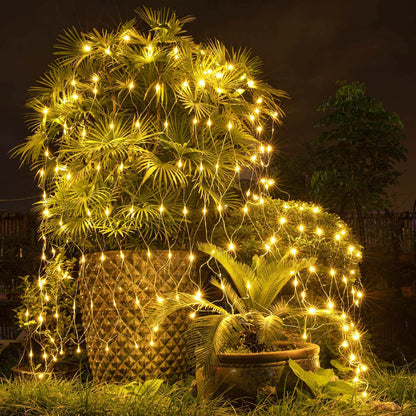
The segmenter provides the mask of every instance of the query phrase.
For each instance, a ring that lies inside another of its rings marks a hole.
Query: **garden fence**
[[[394,256],[396,259],[409,261],[415,263],[416,261],[416,213],[409,211],[402,212],[385,210],[377,211],[364,211],[362,216],[363,224],[363,232],[360,234],[359,219],[356,213],[352,212],[344,212],[341,216],[352,228],[356,235],[360,236],[361,242],[365,250],[373,249],[377,249]]]

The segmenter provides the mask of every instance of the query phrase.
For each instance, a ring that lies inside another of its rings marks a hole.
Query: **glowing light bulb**
[[[189,85],[188,81],[185,80],[182,84],[182,87],[185,88],[189,87]]]
[[[90,52],[91,50],[91,46],[87,44],[86,43],[83,47],[83,50],[86,52]]]
[[[281,217],[279,221],[281,223],[279,224],[283,224],[282,225],[286,223],[286,219],[283,217]]]
[[[330,275],[333,276],[335,276],[336,273],[334,269],[331,269],[330,271]]]
[[[158,93],[160,91],[161,87],[159,83],[157,83],[155,87],[156,92]]]
[[[101,253],[101,255],[100,260],[103,261],[105,260],[105,256],[104,253]]]
[[[129,41],[131,39],[129,35],[127,34],[123,36],[123,38],[125,41]]]
[[[236,250],[235,249],[235,247],[234,243],[230,242],[228,246],[228,249],[232,251]]]
[[[205,80],[201,79],[198,81],[198,85],[203,88],[204,86],[205,88]]]
[[[196,312],[191,312],[189,315],[190,318],[193,319],[195,318],[196,314]]]
[[[313,308],[311,308],[308,310],[309,314],[314,315],[316,313],[316,309],[312,307]]]
[[[304,226],[302,225],[301,224],[298,228],[300,232],[303,232],[304,230]]]
[[[322,230],[319,228],[317,228],[316,233],[319,237],[320,236],[322,235]]]

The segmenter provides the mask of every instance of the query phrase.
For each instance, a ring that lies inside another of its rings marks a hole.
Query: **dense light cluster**
[[[237,209],[249,218],[252,205],[263,205],[275,181],[267,174],[275,128],[283,116],[278,100],[287,94],[268,85],[260,78],[259,62],[246,51],[230,51],[217,41],[195,44],[182,28],[191,18],[180,19],[168,11],[154,12],[144,8],[140,17],[151,27],[149,31],[139,31],[132,21],[111,32],[106,31],[81,34],[71,29],[60,39],[57,49],[57,59],[32,92],[28,105],[32,111],[30,124],[33,134],[15,152],[35,169],[42,196],[39,206],[42,214],[41,234],[43,239],[42,266],[37,282],[38,304],[27,304],[23,317],[33,336],[42,346],[42,356],[45,362],[56,361],[72,343],[79,354],[83,337],[76,326],[77,296],[68,291],[57,294],[56,288],[64,282],[77,282],[71,276],[73,266],[67,263],[65,256],[79,256],[81,271],[85,264],[85,254],[96,251],[101,252],[101,262],[106,263],[105,250],[119,250],[119,262],[124,262],[123,249],[147,249],[148,262],[152,262],[152,250],[159,248],[189,250],[189,264],[198,259],[196,244],[200,241],[213,241],[216,229],[226,229],[227,213]],[[360,359],[360,335],[351,317],[340,309],[340,299],[359,306],[363,292],[354,284],[356,268],[346,272],[336,269],[323,270],[311,266],[305,274],[295,273],[292,280],[295,298],[309,313],[303,332],[304,339],[309,338],[318,315],[333,314],[338,316],[342,331],[341,347],[358,373],[364,369]],[[282,213],[278,227],[260,235],[265,255],[272,255],[279,246],[280,237],[287,227],[296,227],[298,235],[314,233],[318,239],[339,245],[345,252],[346,230],[342,227],[334,233],[320,226],[310,230],[300,221],[293,223]],[[307,293],[308,282],[324,274],[338,285],[325,291],[322,303],[312,301]],[[65,323],[73,325],[71,330],[63,328],[60,315],[62,296],[69,295],[65,308]],[[232,252],[240,250],[232,234],[224,246]],[[203,294],[196,278],[195,300],[203,304]],[[357,246],[350,246],[347,255],[357,258],[362,254]],[[294,245],[290,248],[292,257],[302,256],[300,247]],[[287,210],[307,211],[311,208],[289,204]],[[156,344],[159,326],[154,326],[150,345]],[[240,185],[241,177],[249,182],[249,189],[243,192]],[[155,287],[155,299],[163,305],[164,297]],[[335,288],[349,296],[335,296]],[[117,310],[117,293],[115,289],[113,304]],[[312,207],[312,213],[319,216],[319,207]],[[102,348],[107,352],[109,345],[103,340]],[[189,315],[195,318],[198,308]],[[28,358],[35,360],[31,349]]]

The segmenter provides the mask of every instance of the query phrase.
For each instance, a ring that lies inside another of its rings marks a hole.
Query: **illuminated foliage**
[[[254,170],[261,158],[252,163],[251,156],[257,153],[264,136],[283,115],[277,101],[286,94],[271,87],[259,78],[259,61],[244,50],[230,52],[217,40],[196,45],[182,28],[191,18],[177,18],[173,12],[143,9],[138,14],[150,26],[147,32],[140,31],[132,20],[113,31],[96,31],[84,34],[69,28],[59,40],[56,50],[58,57],[36,87],[31,89],[29,125],[33,133],[15,152],[24,162],[28,162],[37,173],[39,186],[44,190],[43,213],[46,218],[41,227],[42,233],[57,242],[70,241],[79,245],[96,244],[97,239],[108,248],[111,244],[131,242],[144,246],[152,239],[161,241],[192,237],[201,218],[201,210],[215,210],[219,205],[235,207],[239,197],[239,175],[241,169]],[[191,229],[186,225],[194,221]]]

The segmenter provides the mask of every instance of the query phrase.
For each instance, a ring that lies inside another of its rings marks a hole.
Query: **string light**
[[[222,185],[219,179],[223,173],[237,182],[239,177],[235,173],[245,172],[246,166],[255,169],[255,178],[261,178],[259,182],[253,181],[251,191],[247,189],[247,202],[242,204],[239,211],[243,218],[251,221],[252,207],[267,203],[267,192],[275,183],[274,179],[268,178],[268,166],[273,148],[267,141],[273,143],[273,118],[277,118],[281,113],[274,110],[279,109],[262,83],[253,80],[254,73],[239,63],[236,72],[226,72],[235,70],[233,63],[216,62],[212,61],[209,49],[199,49],[200,55],[207,55],[206,58],[197,57],[192,53],[188,54],[188,47],[183,49],[180,40],[168,48],[161,48],[157,50],[157,54],[153,54],[155,50],[151,44],[138,50],[138,58],[150,62],[150,58],[154,59],[157,68],[159,55],[162,63],[169,59],[170,64],[175,66],[178,74],[184,74],[180,80],[176,78],[168,83],[168,77],[161,73],[160,78],[153,78],[145,85],[141,84],[141,78],[133,67],[124,73],[120,72],[119,80],[114,74],[115,81],[114,85],[122,86],[125,92],[119,95],[126,97],[127,90],[143,91],[143,98],[138,97],[135,93],[129,94],[128,100],[135,100],[134,105],[135,109],[129,114],[127,110],[129,106],[123,106],[123,101],[117,95],[113,102],[114,108],[113,114],[123,114],[123,119],[104,122],[104,134],[108,135],[108,142],[103,141],[103,145],[121,139],[125,136],[132,134],[129,130],[133,129],[133,139],[139,147],[141,139],[150,150],[154,146],[154,156],[169,167],[173,165],[175,173],[180,169],[179,174],[196,182],[200,181],[205,185],[204,181],[212,183],[212,190],[216,192]],[[315,214],[320,213],[320,207],[305,204],[301,206],[292,204],[289,200],[282,211],[277,213],[278,223],[283,227],[271,228],[265,236],[259,234],[259,238],[263,243],[267,253],[272,250],[270,254],[264,253],[265,258],[270,258],[281,249],[279,243],[283,241],[280,237],[283,233],[296,234],[290,242],[288,254],[302,258],[306,255],[296,239],[315,238],[315,241],[324,242],[326,238],[316,238],[328,234],[328,244],[330,239],[338,241],[336,246],[341,249],[343,254],[350,253],[349,259],[345,266],[341,266],[334,261],[333,268],[329,270],[329,275],[337,278],[330,281],[335,285],[338,281],[338,275],[342,276],[342,280],[347,285],[348,280],[345,276],[351,267],[350,274],[354,275],[358,260],[362,256],[361,252],[352,245],[348,246],[348,242],[354,242],[343,228],[343,223],[339,222],[337,230],[333,232],[331,228],[323,227],[324,221],[318,223],[321,228],[317,227],[317,222],[309,222],[308,216],[311,211]],[[177,216],[181,227],[188,232],[189,237],[186,243],[186,250],[195,247],[194,224],[194,215],[185,218],[189,213],[187,206],[192,207],[192,214],[199,217],[198,221],[205,226],[205,231],[209,230],[211,217],[205,218],[209,208],[213,218],[218,219],[219,227],[226,225],[227,216],[222,214],[228,211],[226,203],[226,190],[220,190],[219,198],[214,200],[208,196],[196,201],[192,197],[194,190],[187,192],[192,186],[185,186],[169,183],[175,191],[167,195],[154,192],[149,194],[157,198],[151,210],[155,224],[160,224],[159,232],[161,236],[171,225],[168,221]],[[70,161],[66,161],[58,147],[52,144],[53,154],[47,149],[43,150],[46,161],[42,156],[40,160],[44,163],[44,167],[38,171],[38,178],[44,191],[42,211],[43,217],[43,222],[51,228],[59,224],[59,231],[67,240],[68,245],[72,244],[71,230],[73,219],[81,217],[78,212],[77,217],[71,217],[70,210],[63,212],[56,203],[56,186],[74,187],[79,184],[80,172],[79,167]],[[91,68],[100,68],[96,74],[90,72],[86,73],[81,66],[74,69],[70,77],[65,79],[65,91],[58,91],[57,94],[64,93],[67,101],[67,106],[77,107],[85,109],[88,103],[95,102],[94,106],[100,104],[102,99],[112,87],[109,77],[109,72],[114,64],[113,59],[108,57],[103,57],[103,53],[111,55],[110,45],[82,43],[77,46],[80,58],[87,59],[92,64]],[[129,189],[121,204],[108,198],[105,203],[97,203],[94,194],[88,201],[90,209],[82,205],[80,210],[87,218],[83,218],[91,236],[99,230],[98,224],[105,223],[109,230],[118,236],[117,223],[125,224],[125,229],[130,227],[126,233],[134,231],[138,224],[147,224],[143,219],[141,196],[138,191]],[[152,187],[146,188],[147,183],[163,181],[162,174],[160,178],[155,175],[149,180],[144,175],[150,174],[150,162],[138,166],[135,162],[133,152],[135,144],[131,144],[132,154],[117,153],[116,164],[111,165],[106,157],[89,157],[86,153],[85,160],[85,171],[87,175],[94,169],[94,176],[98,180],[106,182],[106,186],[113,186],[116,194],[120,187],[120,183],[125,184],[131,176],[135,176],[138,182],[144,181],[140,185],[145,192]],[[290,278],[294,287],[294,298],[303,309],[311,315],[319,315],[326,313],[339,319],[339,312],[335,309],[346,306],[344,302],[348,302],[348,308],[354,311],[353,304],[358,306],[359,302],[363,297],[363,293],[347,286],[345,292],[349,294],[351,289],[354,299],[350,300],[336,298],[330,288],[324,298],[319,301],[320,310],[310,306],[309,302],[305,301],[308,285],[313,281],[321,282],[320,278],[329,279],[327,263],[323,264],[316,263],[318,270],[324,271],[320,277],[314,266],[309,266],[309,272],[315,274],[305,276],[294,267],[290,272]],[[89,139],[94,139],[98,129],[93,116],[84,116],[81,110],[74,110],[75,117],[67,114],[64,118],[58,104],[44,99],[45,106],[36,107],[40,121],[39,126],[48,132],[50,119],[62,120],[62,126],[60,134],[64,134],[67,141],[78,140],[85,148],[90,140],[81,140],[88,135]],[[49,303],[46,307],[42,306],[41,312],[30,309],[34,319],[46,329],[46,321],[54,317],[58,320],[60,316],[58,312],[58,306],[53,305],[53,309],[50,313],[51,301],[54,302],[53,292],[50,288],[51,282],[40,277],[39,284],[42,300]],[[162,141],[169,140],[169,136],[177,134],[177,114],[182,115],[184,107],[188,114],[186,122],[190,130],[184,139],[172,152],[173,157],[169,160],[170,154],[158,154],[159,148],[164,149]],[[240,133],[244,138],[245,134],[253,136],[258,139],[250,143],[246,154],[237,146],[232,149],[234,153],[234,159],[229,158],[217,149],[210,154],[209,147],[213,142],[216,148],[216,137],[221,135],[230,139],[226,146],[234,146],[233,140],[240,140]],[[119,40],[112,47],[116,59],[121,58],[120,63],[127,56],[125,51],[131,51],[132,47],[122,43],[132,41],[130,34],[121,32],[117,35]],[[351,341],[359,341],[360,335],[344,316],[344,327],[340,324],[339,329],[345,331],[343,335],[356,349],[360,344]],[[51,242],[45,237],[44,241],[45,247],[41,254],[45,266],[50,265],[59,256],[51,250]],[[192,154],[188,155],[191,145],[186,149],[186,143],[191,143],[196,150],[195,154],[201,151],[207,152],[207,157],[200,155],[204,162],[197,160],[196,165]],[[171,90],[178,98],[177,102],[166,105],[166,93]],[[152,265],[155,258],[159,258],[159,252],[153,252],[153,258],[149,248],[147,248],[147,264]],[[170,247],[175,248],[179,237],[170,235],[166,239]],[[235,251],[236,245],[231,239],[235,239],[234,234],[229,234],[228,251]],[[72,276],[63,265],[59,275],[62,279],[68,279]],[[308,326],[308,331],[301,329],[299,333],[303,339],[307,339],[307,333],[312,340],[313,333]],[[152,239],[146,236],[143,239],[144,247],[154,247]],[[61,317],[60,322],[54,322],[57,328],[66,319],[64,309],[60,308]],[[203,302],[201,291],[199,289],[194,296],[196,302]],[[86,258],[83,253],[80,258],[81,265],[80,270],[85,270]],[[105,351],[109,351],[109,343],[104,339],[101,344]],[[144,306],[140,304],[140,300],[135,296],[135,304],[141,311]],[[119,255],[121,265],[124,261],[125,255],[120,248]],[[49,352],[48,359],[53,360],[58,350],[57,346],[56,352]],[[194,261],[195,257],[192,251],[188,251],[190,263]],[[263,132],[272,137],[264,138],[263,144],[259,141]],[[120,301],[113,299],[113,304],[115,308],[122,306]],[[107,257],[102,250],[99,259],[103,263]],[[341,344],[345,349],[350,345],[345,338]],[[156,296],[157,303],[161,303],[165,301],[162,297]],[[248,292],[253,291],[248,280],[246,286]],[[196,311],[192,311],[189,315],[192,319],[196,318]],[[228,187],[234,189],[234,182],[224,184]],[[80,252],[86,251],[86,247],[80,243]],[[52,343],[59,338],[55,335],[49,339]],[[25,318],[29,320],[29,309],[25,310]],[[156,324],[152,332],[157,333],[160,328]],[[124,126],[124,120],[130,120],[130,126]],[[124,237],[124,228],[120,233],[120,242]],[[94,53],[86,57],[82,54],[92,52],[94,45]],[[168,131],[160,131],[161,124],[166,129],[170,126]],[[79,340],[78,336],[72,340],[75,345]],[[158,109],[158,114],[152,113],[156,105]],[[172,253],[169,248],[168,259],[172,259]],[[164,182],[171,182],[169,171],[166,175],[169,179]],[[183,204],[182,216],[178,203]],[[52,252],[52,257],[47,258],[46,253]],[[237,110],[244,109],[243,117]],[[198,102],[192,102],[196,93]],[[220,283],[222,290],[226,292],[224,284]],[[176,106],[180,107],[180,113],[176,113]],[[215,174],[212,168],[216,159]],[[293,211],[297,212],[298,217],[292,216]],[[100,54],[95,53],[95,48],[99,48]],[[93,303],[91,299],[91,313],[93,313]],[[228,107],[232,103],[236,108],[235,113],[233,107]],[[304,210],[309,210],[303,215],[299,213]],[[146,101],[142,108],[140,100]],[[153,124],[160,126],[155,131]],[[163,202],[168,204],[169,210],[164,206]],[[155,292],[160,293],[159,288],[155,287]],[[172,60],[179,58],[178,53],[181,52],[179,61]],[[126,165],[119,161],[122,157]],[[103,251],[107,245],[101,244]],[[152,337],[150,345],[155,345]],[[355,357],[350,357],[350,361],[355,361]],[[245,85],[249,88],[236,88]],[[192,269],[192,265],[188,263],[187,267]],[[96,303],[95,307],[97,315],[98,306]],[[197,108],[201,99],[201,108]],[[214,124],[216,129],[206,129],[212,127]],[[242,74],[242,67],[247,73]],[[184,102],[189,103],[189,107],[185,106]],[[171,267],[174,262],[167,262]],[[216,92],[224,95],[210,94]],[[81,351],[78,344],[77,353]],[[315,215],[316,220],[322,217]],[[121,243],[119,248],[126,247]],[[162,80],[166,80],[166,84],[162,84]],[[114,148],[116,152],[123,150]],[[359,287],[358,281],[354,286]],[[176,300],[182,299],[177,295]],[[186,72],[182,68],[189,68]],[[100,95],[96,96],[100,88]],[[312,230],[307,234],[305,230]],[[84,95],[86,89],[89,93]],[[351,282],[356,280],[351,277]],[[349,354],[350,350],[343,353]],[[182,78],[188,76],[188,80]],[[157,93],[153,97],[152,92]],[[315,321],[314,318],[307,321]],[[361,365],[360,371],[364,371]],[[249,165],[248,161],[254,162]],[[246,295],[251,297],[252,293]],[[137,349],[138,344],[134,342]],[[94,65],[99,62],[99,66]],[[204,106],[207,102],[206,110]]]

